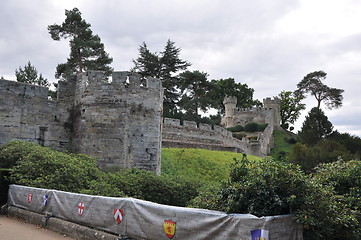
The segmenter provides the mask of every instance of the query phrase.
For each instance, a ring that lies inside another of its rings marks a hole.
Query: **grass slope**
[[[270,156],[275,160],[285,160],[288,158],[290,151],[291,153],[292,146],[296,141],[297,135],[294,134],[290,132],[282,130],[278,130],[274,131],[274,148],[271,149]]]
[[[234,158],[241,160],[243,156],[242,153],[227,152],[221,151],[213,151],[201,149],[186,149],[164,148],[162,150],[162,162],[161,171],[162,175],[167,175],[194,180],[200,183],[220,182],[226,180],[229,174],[230,166],[234,161]],[[249,155],[247,156],[248,160],[257,160],[262,158]]]

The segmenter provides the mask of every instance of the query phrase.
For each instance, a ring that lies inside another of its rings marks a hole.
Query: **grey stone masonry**
[[[66,81],[59,81],[57,100],[48,100],[48,88],[10,81],[0,79],[0,144],[13,140],[20,140],[36,142],[42,145],[77,153],[83,153],[96,158],[100,167],[117,166],[149,170],[158,173],[160,172],[161,134],[163,90],[160,80],[153,78],[142,79],[138,74],[127,72],[114,72],[111,83],[105,80],[103,72],[97,71],[89,71],[70,78]]]

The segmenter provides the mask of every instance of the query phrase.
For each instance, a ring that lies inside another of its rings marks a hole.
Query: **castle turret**
[[[233,119],[234,115],[234,111],[236,107],[237,103],[237,98],[234,96],[226,96],[223,102],[223,103],[225,107],[225,115],[222,119],[222,125],[226,127],[226,128],[234,126],[234,122]]]
[[[78,153],[85,153],[98,159],[97,164],[102,167],[117,166],[149,170],[158,173],[160,172],[161,131],[163,90],[160,80],[152,78],[146,79],[145,84],[142,84],[142,80],[140,75],[128,72],[114,72],[112,78],[112,82],[104,81],[104,72],[94,71],[78,74],[76,92],[72,117],[73,125],[72,151]]]
[[[280,125],[281,120],[280,111],[281,101],[279,98],[275,97],[274,99],[268,98],[263,99],[263,102],[264,108],[271,109],[273,110],[273,124],[275,127],[279,127]]]

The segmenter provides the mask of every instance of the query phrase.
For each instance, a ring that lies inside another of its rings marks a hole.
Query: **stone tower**
[[[160,80],[153,78],[146,78],[144,85],[140,75],[128,72],[113,72],[111,83],[105,82],[103,72],[97,71],[77,75],[77,86],[75,89],[75,94],[73,114],[73,125],[74,123],[72,143],[73,152],[85,153],[98,159],[98,165],[102,167],[107,166],[120,166],[128,168],[135,168],[149,170],[158,173],[160,172],[161,136],[162,110],[163,91]]]
[[[234,96],[228,96],[224,99],[223,103],[225,107],[225,114],[223,119],[222,117],[222,126],[223,124],[226,128],[229,127],[234,126],[234,120],[233,122],[234,113],[237,103],[237,98]]]
[[[273,123],[275,127],[280,127],[281,118],[280,113],[281,100],[279,98],[275,97],[274,99],[268,98],[263,99],[263,104],[265,109],[272,109],[273,113]]]

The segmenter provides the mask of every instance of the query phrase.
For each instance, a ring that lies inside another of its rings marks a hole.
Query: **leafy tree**
[[[24,66],[24,68],[20,67],[19,68],[18,70],[15,70],[16,80],[19,82],[27,83],[42,86],[49,87],[50,85],[47,79],[45,79],[40,73],[38,76],[38,72],[35,67],[31,65],[30,60],[27,65]]]
[[[353,136],[348,133],[339,133],[336,129],[329,137],[329,139],[336,141],[346,147],[349,152],[354,155],[354,159],[360,159],[361,153],[361,138],[357,136]]]
[[[66,63],[58,64],[55,74],[56,78],[60,78],[67,79],[70,75],[89,70],[99,70],[104,71],[106,76],[110,76],[112,69],[109,65],[112,63],[113,59],[109,57],[108,53],[105,52],[103,43],[98,35],[94,35],[90,27],[91,25],[82,19],[80,11],[76,8],[69,10],[65,10],[66,20],[60,25],[54,24],[48,26],[48,30],[53,40],[59,41],[62,38],[66,39],[69,38],[70,51],[70,55]]]
[[[289,124],[293,124],[297,120],[300,115],[301,111],[305,109],[305,104],[300,103],[304,97],[303,95],[298,95],[294,92],[290,91],[283,91],[278,95],[281,101],[280,111],[281,119],[281,127],[288,130]]]
[[[180,89],[182,94],[179,104],[182,109],[186,110],[186,112],[191,114],[198,118],[198,109],[205,111],[210,107],[210,102],[208,99],[207,94],[210,90],[211,86],[211,83],[207,81],[208,73],[201,72],[196,70],[192,72],[191,71],[187,71],[180,74]]]
[[[145,42],[139,47],[139,55],[137,59],[133,60],[134,65],[135,65],[132,69],[132,71],[140,73],[144,77],[148,76],[157,78],[161,80],[162,84],[165,89],[163,106],[164,106],[163,110],[165,115],[171,116],[174,115],[177,110],[177,105],[180,95],[179,89],[181,85],[181,82],[178,74],[179,72],[187,69],[191,64],[188,62],[180,59],[180,53],[181,49],[175,46],[175,42],[168,40],[163,52],[157,53],[152,53],[148,48]]]
[[[289,160],[292,164],[293,163],[300,165],[303,170],[307,172],[312,172],[315,167],[322,163],[326,163],[338,161],[341,158],[345,160],[352,160],[353,155],[349,153],[345,147],[341,144],[335,141],[326,139],[328,140],[323,140],[318,142],[315,146],[308,146],[304,144],[300,143],[296,143],[292,148],[290,153]]]
[[[303,123],[301,130],[298,134],[299,135],[299,139],[300,141],[309,145],[314,145],[319,141],[326,138],[328,136],[332,133],[333,127],[332,123],[331,123],[320,108],[315,107],[311,109],[311,110]]]
[[[224,113],[224,108],[223,101],[226,96],[233,96],[237,97],[237,107],[245,108],[250,107],[256,105],[262,105],[258,100],[253,100],[254,89],[248,87],[247,84],[236,83],[233,78],[229,78],[225,79],[213,80],[211,82],[212,86],[211,90],[208,95],[209,100],[212,101],[212,107],[218,110],[219,113]]]
[[[324,84],[323,82],[326,78],[327,73],[323,71],[316,71],[308,74],[304,77],[302,81],[297,84],[297,88],[296,93],[302,95],[309,93],[314,96],[317,101],[317,108],[320,108],[321,102],[323,101],[329,109],[341,107],[343,98],[342,94],[345,90],[335,88],[331,88]]]

